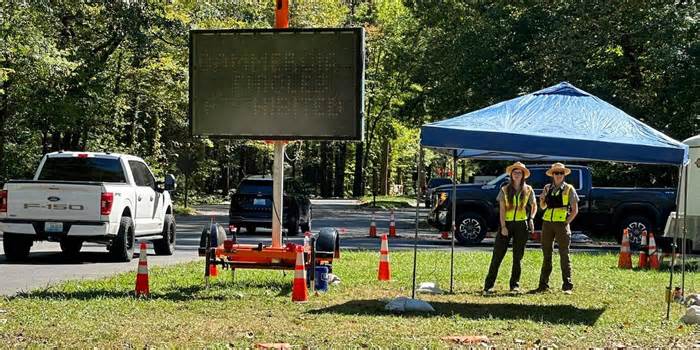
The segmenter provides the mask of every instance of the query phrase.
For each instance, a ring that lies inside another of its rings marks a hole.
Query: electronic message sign
[[[360,28],[335,28],[331,29],[260,29],[238,30],[191,30],[190,35],[190,130],[193,135],[255,139],[284,140],[314,139],[321,140],[362,140],[363,131],[364,31]]]

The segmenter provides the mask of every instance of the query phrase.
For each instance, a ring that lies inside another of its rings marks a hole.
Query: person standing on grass
[[[509,242],[513,239],[513,261],[510,282],[510,293],[520,293],[519,281],[521,274],[521,262],[524,252],[529,232],[533,227],[532,219],[537,211],[537,207],[534,192],[531,186],[527,185],[525,180],[530,176],[530,171],[519,161],[506,168],[506,172],[510,177],[510,181],[499,191],[498,196],[500,225],[498,234],[496,236],[489,270],[485,281],[483,295],[490,295],[494,293],[493,289],[500,265],[507,251]]]
[[[543,292],[549,289],[549,279],[552,269],[553,240],[557,240],[560,257],[560,263],[563,281],[562,290],[565,294],[570,294],[574,291],[571,275],[571,264],[569,254],[571,239],[570,223],[574,220],[578,213],[578,204],[579,198],[574,187],[564,181],[566,176],[570,174],[571,170],[567,168],[561,163],[554,163],[546,174],[552,178],[552,182],[546,185],[540,195],[540,207],[544,209],[541,240],[543,255],[543,261],[538,288],[534,291]]]

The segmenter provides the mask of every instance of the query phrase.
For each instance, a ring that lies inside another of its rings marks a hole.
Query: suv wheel
[[[287,225],[288,235],[290,236],[294,236],[298,235],[299,229],[299,218],[295,216],[295,217],[290,217]]]
[[[462,245],[476,244],[482,241],[486,235],[487,231],[486,222],[480,214],[473,212],[466,212],[457,216],[455,237],[459,242]]]
[[[152,241],[154,250],[157,255],[173,255],[175,250],[175,246],[176,230],[174,217],[170,214],[166,214],[164,220],[164,224],[163,228],[162,239]]]
[[[71,238],[66,237],[60,241],[60,247],[64,255],[70,258],[74,258],[78,256],[83,244],[83,240]]]
[[[24,260],[28,257],[30,249],[33,244],[33,240],[29,237],[24,237],[23,235],[19,235],[7,233],[4,233],[3,240],[3,245],[5,256],[8,261],[20,261]]]
[[[639,250],[641,246],[642,232],[646,230],[648,232],[652,231],[652,226],[651,222],[648,218],[641,216],[633,215],[625,218],[621,221],[620,226],[616,235],[618,238],[618,242],[621,242],[623,229],[627,229],[630,241],[630,246],[632,250]]]
[[[115,260],[121,262],[129,262],[133,257],[135,241],[134,238],[134,228],[133,223],[130,217],[123,217],[121,220],[117,236],[114,238],[110,247],[110,252]]]

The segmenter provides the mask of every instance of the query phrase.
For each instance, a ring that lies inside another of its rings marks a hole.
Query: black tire
[[[639,250],[641,246],[642,231],[647,230],[645,231],[650,232],[653,228],[651,220],[643,216],[636,215],[632,215],[626,217],[621,220],[619,226],[618,231],[616,235],[618,242],[621,242],[623,230],[627,227],[630,241],[630,246],[632,250]]]
[[[153,247],[156,255],[173,255],[175,250],[176,228],[174,216],[170,214],[166,214],[164,220],[162,239],[154,240],[153,243]]]
[[[294,216],[290,218],[286,226],[288,231],[288,233],[287,231],[288,236],[297,236],[299,233],[299,229],[300,227],[299,222],[299,218],[296,216]]]
[[[312,213],[312,209],[309,207],[308,217],[307,218],[307,222],[304,223],[300,225],[301,231],[302,233],[311,232]]]
[[[4,233],[3,238],[3,245],[5,256],[8,261],[23,261],[28,257],[33,241],[31,237],[28,238],[23,235],[17,235],[9,233]]]
[[[129,217],[123,217],[121,220],[117,236],[113,240],[110,248],[110,252],[114,260],[120,262],[128,262],[132,259],[135,247],[134,230],[132,219]]]
[[[487,231],[486,221],[484,219],[480,214],[473,212],[465,212],[457,216],[455,237],[461,245],[468,245],[480,243],[485,238]]]
[[[83,240],[79,239],[72,238],[66,237],[60,241],[60,247],[62,252],[66,257],[70,258],[74,258],[78,256],[83,244]]]
[[[246,225],[245,228],[246,228],[246,232],[250,234],[255,234],[256,230],[256,226],[252,225]]]

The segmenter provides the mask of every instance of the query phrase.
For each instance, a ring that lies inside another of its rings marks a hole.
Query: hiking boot
[[[545,286],[539,286],[539,287],[531,291],[531,293],[545,293],[549,291],[549,287]]]

